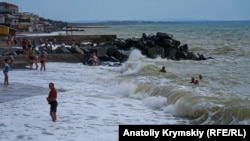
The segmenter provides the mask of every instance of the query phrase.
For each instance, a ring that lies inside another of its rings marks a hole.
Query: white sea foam
[[[109,71],[111,67],[97,67],[85,66],[81,64],[57,63],[47,63],[47,71],[45,72],[37,70],[14,70],[9,73],[9,79],[10,83],[23,83],[44,88],[49,92],[48,83],[53,81],[58,91],[58,100],[59,104],[57,113],[58,117],[58,122],[52,122],[49,115],[49,106],[46,101],[47,93],[40,95],[12,101],[3,103],[0,103],[0,140],[20,140],[24,141],[28,140],[41,141],[47,140],[78,141],[84,140],[89,141],[94,141],[98,140],[107,141],[117,141],[118,137],[118,124],[174,124],[178,121],[171,119],[159,110],[154,110],[152,109],[162,105],[162,100],[155,98],[152,103],[145,102],[146,104],[139,99],[128,96],[134,91],[135,87],[133,84],[126,83],[126,84],[110,81],[120,71]],[[103,74],[106,70],[110,74]],[[1,74],[0,79],[4,79]],[[148,108],[148,106],[152,106],[153,108]],[[158,100],[160,104],[156,104]]]

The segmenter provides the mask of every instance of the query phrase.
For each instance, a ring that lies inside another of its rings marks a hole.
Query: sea
[[[47,139],[41,135],[54,136],[41,126],[46,125],[51,131],[58,130],[58,141],[60,136],[64,135],[61,140],[68,140],[77,134],[80,141],[81,134],[88,138],[85,140],[117,140],[118,136],[118,126],[131,124],[162,125],[250,125],[250,119],[250,22],[246,21],[233,21],[229,22],[183,22],[149,23],[118,25],[112,25],[106,28],[87,28],[82,32],[75,32],[74,34],[92,35],[105,34],[116,34],[118,38],[140,38],[142,34],[151,35],[161,32],[172,34],[174,39],[178,40],[183,44],[188,44],[190,51],[202,54],[206,57],[214,58],[200,61],[190,60],[181,60],[177,61],[159,57],[152,59],[146,57],[138,50],[132,50],[128,60],[120,66],[109,66],[105,65],[89,66],[82,63],[47,62],[46,67],[46,71],[13,68],[9,73],[9,79],[10,85],[6,86],[4,85],[0,86],[0,121],[1,133],[0,138],[12,139],[13,132],[17,132],[13,138],[23,140],[35,140],[27,133],[41,134],[40,139]],[[47,113],[49,109],[48,105],[38,106],[42,103],[46,103],[45,99],[48,93],[48,83],[53,81],[58,91],[58,120],[57,125],[50,126],[51,122]],[[198,85],[190,83],[192,77],[199,80],[199,74],[203,76]],[[167,73],[163,73],[159,72],[162,66],[166,67]],[[22,111],[26,113],[28,108],[29,113],[18,116]],[[21,132],[17,128],[22,127],[27,130]],[[13,110],[18,108],[18,112],[8,113]],[[0,77],[3,81],[3,74]],[[34,123],[30,121],[34,118]],[[34,109],[32,106],[39,107]],[[99,138],[98,139],[98,135],[103,135]],[[13,125],[13,122],[19,126]],[[7,132],[3,129],[9,129]],[[66,125],[61,127],[58,125]],[[39,113],[39,108],[42,109]]]
[[[207,57],[211,57],[215,59],[200,61],[186,60],[176,61],[160,58],[154,59],[149,59],[144,56],[138,51],[133,51],[128,61],[121,66],[119,84],[132,85],[136,88],[132,92],[128,92],[133,96],[148,96],[153,99],[164,98],[164,102],[160,100],[157,103],[161,105],[150,107],[156,110],[161,110],[165,113],[169,113],[177,119],[182,118],[186,123],[197,124],[249,124],[250,116],[250,103],[249,99],[250,93],[250,74],[250,40],[250,21],[232,21],[224,22],[179,22],[155,23],[131,25],[122,25],[112,26],[108,28],[100,28],[98,29],[86,28],[84,33],[99,34],[116,34],[118,38],[141,38],[143,32],[147,35],[154,35],[158,32],[163,32],[173,35],[174,39],[181,41],[181,44],[187,44],[191,52],[202,54]],[[198,86],[189,83],[192,77],[197,79],[200,74],[203,78]],[[157,73],[162,66],[165,66],[167,70],[166,74]],[[128,86],[123,86],[128,90],[133,90]],[[152,99],[149,103],[154,103]]]

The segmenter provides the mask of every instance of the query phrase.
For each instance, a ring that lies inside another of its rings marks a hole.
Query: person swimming
[[[159,72],[167,73],[166,72],[165,66],[164,65],[161,70]]]
[[[202,75],[199,75],[199,79],[202,80]]]
[[[195,78],[193,77],[192,76],[191,81],[190,83],[194,83],[195,82]]]
[[[194,83],[194,84],[198,85],[199,84],[199,80],[195,80]]]

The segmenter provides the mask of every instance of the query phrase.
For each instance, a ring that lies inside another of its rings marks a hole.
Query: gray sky
[[[118,20],[165,20],[169,21],[182,20],[250,20],[250,0],[5,0],[5,2],[16,4],[19,8],[20,12],[30,12],[46,18],[57,20],[68,21],[76,21],[83,20],[87,21]]]

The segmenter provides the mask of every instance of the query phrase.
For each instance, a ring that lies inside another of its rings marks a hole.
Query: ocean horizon
[[[238,20],[209,20],[191,19],[172,19],[168,20],[87,20],[69,21],[65,21],[70,24],[72,23],[87,24],[100,24],[100,23],[113,25],[114,24],[125,24],[125,25],[130,23],[131,24],[147,24],[151,23],[151,24],[168,23],[211,23],[209,22],[215,23],[228,22],[226,23],[239,22],[250,22],[250,20],[246,19],[245,21],[244,19]]]

